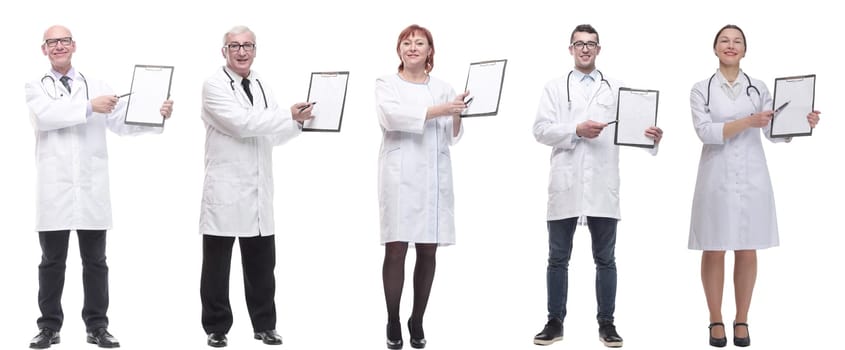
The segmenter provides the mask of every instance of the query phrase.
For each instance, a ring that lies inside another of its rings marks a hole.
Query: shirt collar
[[[591,73],[587,74],[580,72],[582,71],[576,70],[572,70],[573,74],[574,80],[583,84],[588,84],[596,81],[598,77],[598,70],[593,70]]]
[[[729,83],[727,79],[720,70],[717,69],[717,73],[716,75],[720,86],[725,86],[729,88],[735,88],[738,86],[744,86],[748,82],[744,78],[744,73],[741,69],[738,71],[737,78],[733,83],[734,84]]]
[[[66,74],[70,79],[72,81],[76,78],[76,73],[75,68],[71,67],[67,74]],[[61,73],[52,68],[50,70],[51,74],[55,77],[56,80],[58,80],[65,75]]]

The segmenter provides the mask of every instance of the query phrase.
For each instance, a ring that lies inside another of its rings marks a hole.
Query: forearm
[[[723,129],[723,139],[726,140],[731,138],[735,136],[746,129],[750,128],[750,125],[747,118],[740,119],[725,123]]]

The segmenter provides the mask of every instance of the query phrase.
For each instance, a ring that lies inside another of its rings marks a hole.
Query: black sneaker
[[[539,345],[549,345],[555,342],[562,340],[563,336],[563,330],[562,321],[556,318],[553,318],[548,320],[543,330],[534,337],[534,344]]]
[[[605,346],[614,348],[623,347],[623,340],[619,334],[618,334],[612,321],[607,322],[600,322],[599,332],[600,340]]]

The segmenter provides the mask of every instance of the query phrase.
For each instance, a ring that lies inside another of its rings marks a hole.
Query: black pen
[[[618,120],[614,120],[612,121],[611,121],[607,123],[606,122],[606,126],[608,125],[615,124],[619,121]]]
[[[303,112],[306,109],[311,106],[312,106],[317,103],[316,100],[315,102],[311,102],[302,107],[299,108],[299,113]]]
[[[777,114],[783,110],[791,101],[787,101],[782,105],[781,106],[774,110],[774,114]]]
[[[465,106],[467,106],[468,107],[474,99],[474,97],[470,97],[466,102],[465,100]]]
[[[131,93],[127,93],[122,95],[116,96],[118,98],[122,98],[130,95],[134,92],[129,92]]]

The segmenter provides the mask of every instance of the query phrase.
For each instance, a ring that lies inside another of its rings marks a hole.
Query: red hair
[[[412,24],[406,28],[399,34],[396,47],[397,56],[399,53],[400,46],[402,41],[412,36],[421,36],[426,38],[431,49],[430,53],[426,59],[425,71],[428,73],[433,70],[434,64],[434,57],[435,49],[431,32],[427,29],[416,24]],[[400,58],[400,63],[398,67],[399,72],[403,71],[404,67],[404,63],[401,60],[401,55]]]

